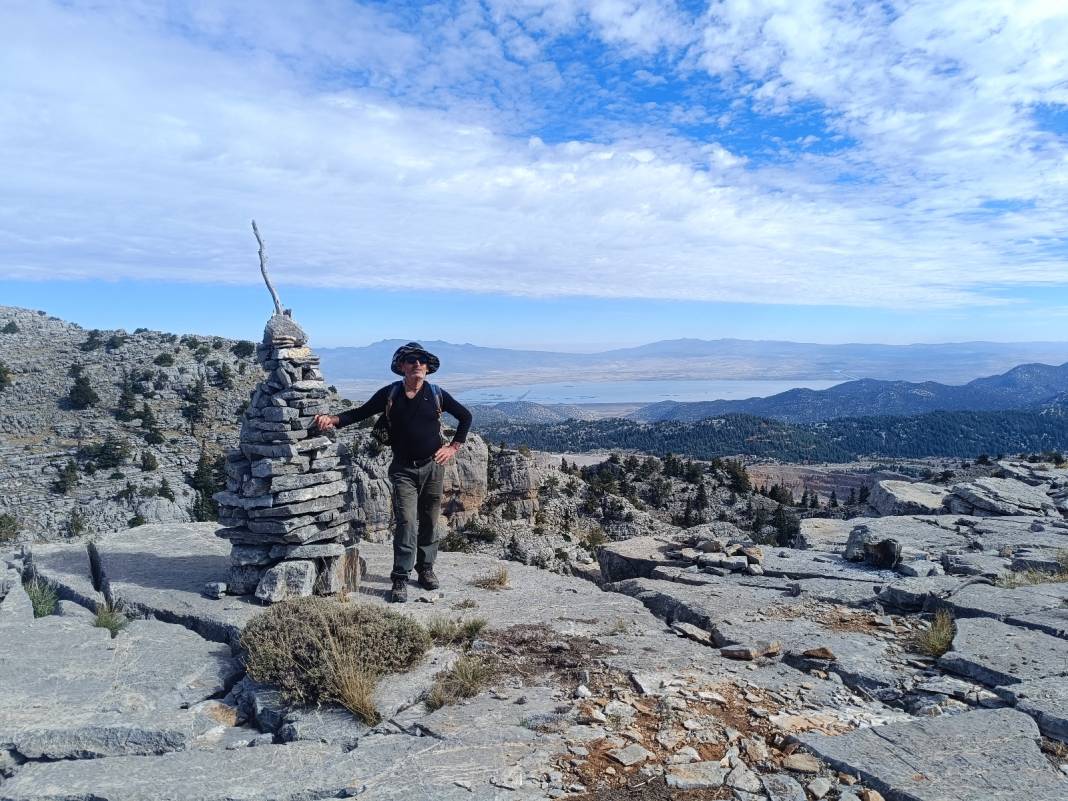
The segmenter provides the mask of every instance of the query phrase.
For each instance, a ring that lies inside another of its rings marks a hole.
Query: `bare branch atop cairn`
[[[286,313],[283,309],[279,296],[272,284],[268,276],[267,269],[267,259],[265,251],[265,247],[257,226],[255,220],[252,220],[252,227],[259,246],[258,252],[260,264],[260,270],[267,287],[271,294],[276,310],[276,314],[281,315]]]

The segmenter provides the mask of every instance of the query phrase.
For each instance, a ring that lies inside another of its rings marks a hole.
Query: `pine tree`
[[[201,521],[216,520],[218,513],[217,506],[212,496],[221,489],[221,485],[219,465],[212,459],[206,449],[202,446],[196,469],[187,483],[198,493],[194,504],[193,513],[196,520]]]
[[[202,422],[206,419],[209,408],[209,403],[207,395],[206,383],[202,377],[194,385],[187,395],[187,403],[183,410],[183,414],[190,421],[190,431],[192,432],[196,424]]]
[[[154,454],[147,450],[142,451],[140,467],[143,472],[150,472],[156,470],[158,467],[158,461]]]
[[[858,503],[862,504],[866,503],[869,499],[870,495],[870,488],[868,485],[864,485],[860,488],[857,499]]]
[[[77,376],[68,396],[68,400],[71,408],[77,410],[83,410],[96,405],[100,399],[92,387],[87,376],[80,373]]]
[[[832,489],[829,502],[829,508],[839,508],[839,502],[836,493],[836,491]]]
[[[175,501],[175,495],[165,476],[161,480],[158,490],[158,495],[171,501]]]
[[[695,500],[695,508],[698,510],[706,510],[709,506],[709,498],[704,483],[701,483],[698,488]]]
[[[124,370],[120,386],[120,393],[115,414],[116,418],[122,421],[128,421],[133,419],[137,416],[136,403],[136,397],[134,389],[134,383],[128,371]]]
[[[850,491],[846,503],[847,506],[852,506],[856,505],[857,501],[856,492],[855,488],[850,488]]]
[[[162,444],[165,440],[158,426],[157,420],[150,406],[145,402],[142,407],[140,414],[142,425],[142,433],[147,443],[156,445]]]
[[[69,537],[76,537],[82,535],[86,529],[86,520],[80,509],[76,507],[72,511],[66,525],[66,532]]]

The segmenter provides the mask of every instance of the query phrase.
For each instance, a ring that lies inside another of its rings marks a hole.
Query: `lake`
[[[561,382],[485,387],[455,392],[457,399],[465,403],[491,403],[520,400],[543,404],[638,403],[649,403],[667,400],[683,402],[724,399],[730,400],[769,396],[794,388],[825,389],[842,382],[833,380],[813,381],[758,380],[746,379],[709,379],[705,380],[640,380],[605,382]]]

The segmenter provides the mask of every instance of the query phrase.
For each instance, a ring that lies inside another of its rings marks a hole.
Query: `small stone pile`
[[[722,576],[735,572],[743,572],[749,575],[763,575],[762,565],[764,558],[762,549],[749,541],[735,541],[717,537],[695,537],[691,542],[691,547],[680,548],[675,554],[679,559],[689,562],[702,572]]]
[[[286,314],[275,314],[268,322],[256,357],[268,376],[252,391],[240,433],[240,447],[226,452],[226,491],[215,494],[222,528],[216,533],[233,542],[228,583],[209,585],[208,593],[242,595],[252,592],[262,601],[271,602],[314,594],[327,595],[358,589],[360,565],[353,529],[354,512],[350,510],[350,484],[339,447],[333,436],[318,435],[313,426],[314,416],[328,413],[327,389],[319,369],[319,359],[307,346],[306,333]]]

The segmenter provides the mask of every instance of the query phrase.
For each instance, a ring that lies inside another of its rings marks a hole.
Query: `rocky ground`
[[[444,586],[434,593],[414,589],[404,612],[424,621],[443,615],[487,620],[469,649],[506,667],[469,701],[430,710],[423,700],[436,675],[462,656],[458,647],[435,648],[413,672],[384,679],[375,694],[384,722],[370,728],[339,707],[285,708],[274,691],[244,677],[236,638],[261,607],[246,598],[212,600],[200,592],[226,571],[228,549],[210,524],[163,524],[107,535],[95,542],[92,561],[82,544],[39,544],[11,554],[0,623],[5,649],[0,661],[0,799],[243,799],[380,798],[793,799],[1062,799],[1068,794],[1068,583],[1063,582],[1068,526],[1056,507],[1064,470],[1005,463],[1016,478],[980,481],[941,495],[939,513],[804,522],[795,548],[754,544],[724,521],[600,545],[600,584],[478,554],[442,553],[439,564]],[[367,572],[357,601],[384,604],[390,555],[387,545],[363,543]],[[58,615],[34,619],[19,579],[27,570],[54,584],[63,596]],[[108,601],[136,619],[114,639],[93,624],[89,609]],[[936,610],[947,610],[955,623],[943,654],[929,649]],[[485,588],[476,580],[502,567],[508,572],[505,589]],[[882,489],[910,504],[928,489],[890,485]],[[947,513],[948,496],[968,499],[970,514]]]

